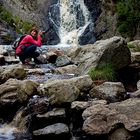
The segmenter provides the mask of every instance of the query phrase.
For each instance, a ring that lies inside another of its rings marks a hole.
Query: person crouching
[[[35,63],[38,64],[39,64],[42,62],[37,59],[37,58],[40,54],[36,51],[37,49],[37,47],[41,47],[42,43],[41,44],[42,36],[41,38],[42,33],[41,31],[40,33],[36,27],[34,27],[30,30],[29,34],[26,35],[20,43],[16,50],[16,55],[20,57],[19,58],[23,65],[24,64],[29,63],[27,62],[28,58],[33,58]]]

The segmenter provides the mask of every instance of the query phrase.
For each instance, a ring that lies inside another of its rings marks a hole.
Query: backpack
[[[13,49],[16,50],[20,43],[26,35],[21,35],[21,36],[17,38],[14,42],[12,46]]]

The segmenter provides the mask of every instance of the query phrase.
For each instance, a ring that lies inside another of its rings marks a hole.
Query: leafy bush
[[[9,12],[5,9],[4,9],[2,5],[0,5],[0,18],[5,21],[11,26],[15,28],[16,32],[21,34],[26,33],[30,30],[29,29],[33,26],[33,23],[27,21],[23,21],[20,17],[16,16],[15,17]]]
[[[93,80],[101,80],[110,81],[114,81],[115,79],[115,73],[112,65],[108,63],[105,63],[107,64],[103,64],[100,68],[91,68],[88,73]]]
[[[124,37],[128,37],[133,38],[133,37],[136,33],[137,27],[139,26],[140,22],[140,0],[118,0],[117,5],[118,22],[118,30]]]
[[[25,32],[27,33],[29,30],[30,29],[32,29],[30,28],[34,25],[33,24],[27,21],[26,21],[22,23],[22,26]]]
[[[2,19],[11,25],[12,18],[12,14],[4,9],[1,5],[0,8],[0,15],[1,19]]]

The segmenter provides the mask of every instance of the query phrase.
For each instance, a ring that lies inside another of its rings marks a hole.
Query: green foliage
[[[140,48],[139,45],[136,45],[128,43],[128,45],[127,43],[128,48],[132,49],[134,51],[140,52]]]
[[[108,63],[105,64],[104,64],[99,68],[91,68],[88,73],[93,80],[99,80],[114,81],[115,79],[115,73],[112,65]]]
[[[2,38],[5,42],[10,44],[12,42],[13,38],[11,35],[11,34],[8,33],[3,36],[2,37]]]
[[[25,32],[27,33],[29,30],[30,29],[32,29],[30,28],[34,25],[33,24],[27,21],[26,21],[22,23],[22,26]]]
[[[28,32],[29,30],[33,25],[31,22],[21,20],[21,18],[17,16],[13,18],[14,20],[14,22],[16,26],[16,32],[21,33],[19,34],[23,34],[24,32],[24,34]]]
[[[140,0],[118,0],[117,5],[118,22],[118,30],[124,37],[128,37],[133,38],[133,37],[136,33],[136,30],[140,23]]]
[[[135,48],[135,45],[131,44],[127,44],[128,48]]]
[[[16,16],[14,17],[12,14],[2,7],[2,5],[0,5],[0,18],[5,21],[11,26],[15,28],[16,32],[21,34],[26,33],[30,30],[29,29],[33,26],[33,23],[27,21],[23,21],[20,17]]]
[[[0,8],[0,15],[1,19],[2,19],[11,25],[12,18],[12,14],[4,9],[1,5]]]

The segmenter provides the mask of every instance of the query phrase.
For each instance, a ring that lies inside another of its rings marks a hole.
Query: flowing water
[[[90,23],[92,21],[90,21],[91,19],[90,14],[87,8],[84,3],[84,0],[58,0],[60,1],[56,4],[52,6],[52,9],[50,13],[49,14],[49,19],[53,25],[55,29],[55,31],[59,37],[60,39],[60,44],[78,44],[78,39],[81,34],[82,36],[82,34]],[[58,19],[58,13],[60,14]],[[57,18],[56,16],[57,14]]]
[[[78,39],[79,37],[85,30],[90,23],[90,15],[88,10],[84,4],[84,0],[59,0],[59,2],[51,7],[55,8],[54,9],[55,13],[49,13],[49,17],[55,28],[57,34],[59,35],[60,39],[60,44],[56,47],[60,46],[59,47],[65,46],[63,47],[70,47],[69,43],[70,44],[78,44]],[[45,81],[51,78],[58,79],[66,79],[71,78],[75,75],[69,74],[60,75],[47,73],[45,75],[37,77],[33,75],[29,75],[27,79],[31,79],[40,82],[40,83]],[[8,125],[0,125],[0,140],[16,140],[16,139],[13,134],[14,131],[16,131],[16,128],[13,127]],[[11,49],[11,46],[7,46],[6,50],[7,49],[10,53]],[[58,19],[58,13],[60,14]],[[41,68],[43,69],[45,65]],[[46,49],[45,46],[44,49]],[[59,8],[59,13],[58,11]]]
[[[45,74],[41,75],[41,74],[36,75],[38,74],[29,74],[27,77],[27,79],[35,81],[39,83],[43,83],[48,80],[51,79],[51,80],[56,79],[69,79],[74,77],[74,74],[66,74],[68,73],[64,74],[55,74],[48,72],[52,69],[54,69],[54,67],[50,64],[42,64],[37,66],[40,67],[42,69]]]
[[[84,3],[84,0],[60,0],[60,24],[59,35],[61,40],[60,44],[78,44],[78,36],[80,36],[81,35],[84,28],[85,27],[89,24],[89,12],[86,7]]]
[[[0,140],[15,140],[15,137],[13,136],[13,132],[18,130],[16,128],[6,124],[2,124],[4,125],[0,125]]]

